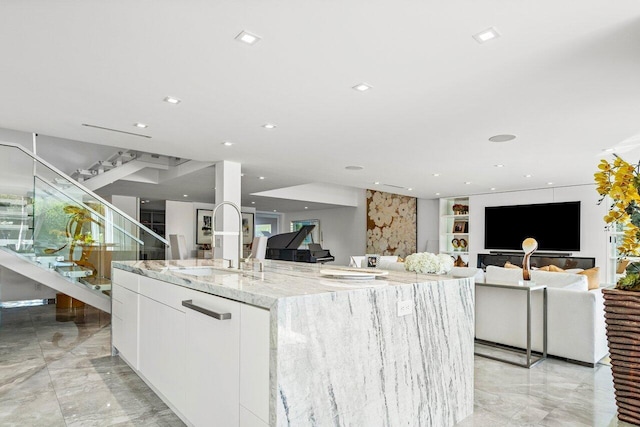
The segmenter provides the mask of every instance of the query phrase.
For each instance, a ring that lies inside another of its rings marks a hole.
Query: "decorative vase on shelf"
[[[640,262],[631,262],[626,258],[640,256],[640,195],[637,190],[640,185],[640,176],[638,164],[632,165],[616,156],[612,163],[602,159],[598,166],[599,171],[594,175],[600,197],[599,205],[607,196],[610,200],[609,212],[603,217],[608,227],[621,227],[623,238],[617,249],[621,258],[616,271],[625,275],[616,282],[615,289],[604,289],[606,330],[610,354],[618,415],[618,419],[640,426],[640,328],[640,274]]]

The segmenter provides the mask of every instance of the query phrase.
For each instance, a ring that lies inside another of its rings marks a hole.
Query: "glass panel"
[[[44,267],[54,269],[65,276],[106,293],[110,290],[111,260],[164,259],[167,242],[156,233],[132,219],[73,180],[15,146],[0,144],[0,246],[31,256]]]

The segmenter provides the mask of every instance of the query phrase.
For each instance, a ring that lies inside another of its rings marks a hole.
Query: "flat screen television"
[[[569,202],[485,207],[485,250],[513,250],[522,251],[522,241],[529,236],[537,239],[539,251],[580,251],[580,201]]]

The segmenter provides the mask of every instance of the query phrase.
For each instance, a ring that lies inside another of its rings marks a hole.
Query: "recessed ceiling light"
[[[253,45],[262,39],[261,38],[261,37],[246,31],[242,31],[234,38],[239,41],[240,41],[249,45]]]
[[[244,177],[246,175],[243,173],[241,173],[241,177]]]
[[[439,177],[440,175],[440,173],[433,173],[432,175],[435,177]]]
[[[366,83],[360,83],[352,87],[353,89],[357,91],[364,92],[369,90],[372,89],[372,86]]]
[[[222,145],[227,146],[232,146],[233,144],[232,142],[226,141],[222,143]]]
[[[184,194],[183,197],[185,197],[185,198],[189,196],[186,194]]]
[[[466,184],[467,185],[468,185],[472,183],[468,181],[464,183]]]
[[[306,207],[305,205],[304,209],[308,209],[307,205]]]
[[[553,185],[553,182],[547,182],[547,185]]]
[[[148,125],[141,123],[135,123],[134,126],[140,128],[147,128],[148,126]]]
[[[375,184],[373,185],[378,185],[381,183],[377,181],[373,183]]]
[[[494,166],[494,167],[499,168],[501,168],[505,166],[502,164],[497,164],[495,165]]]
[[[489,141],[494,142],[507,142],[512,140],[516,138],[516,136],[515,135],[507,134],[499,134],[501,135],[496,135],[489,138]]]
[[[613,148],[608,148],[603,150],[605,152],[613,152],[616,150]]]
[[[264,176],[260,176],[259,178],[260,180],[264,180],[266,178]]]
[[[345,169],[350,170],[363,170],[364,168],[365,167],[354,165],[349,165],[351,166],[346,166]]]
[[[255,204],[257,202],[253,201],[252,200],[251,204]]]
[[[523,176],[526,178],[530,178],[533,176],[531,174],[527,174]]]
[[[496,189],[497,188],[493,187],[489,189],[492,191],[495,191]]]
[[[264,128],[267,129],[273,129],[277,127],[275,124],[269,123],[267,123],[261,126]]]
[[[490,28],[484,30],[478,33],[473,35],[473,37],[477,42],[481,44],[501,36],[500,32],[494,27],[490,27]]]
[[[274,209],[273,212],[277,212],[278,211]]]
[[[441,194],[438,192],[434,194],[437,196],[438,196]]]
[[[174,97],[168,96],[164,98],[164,101],[171,104],[178,104],[182,101],[179,99]]]

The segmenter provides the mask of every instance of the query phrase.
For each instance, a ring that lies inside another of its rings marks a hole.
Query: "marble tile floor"
[[[109,317],[91,307],[72,313],[67,310],[56,310],[55,305],[0,310],[0,426],[180,426],[184,425],[129,367],[117,357],[110,357]],[[561,426],[628,427],[632,425],[617,420],[610,367],[604,364],[589,368],[549,358],[530,370],[480,357],[475,357],[475,413],[459,423],[459,427],[477,426],[488,427],[511,426]]]

